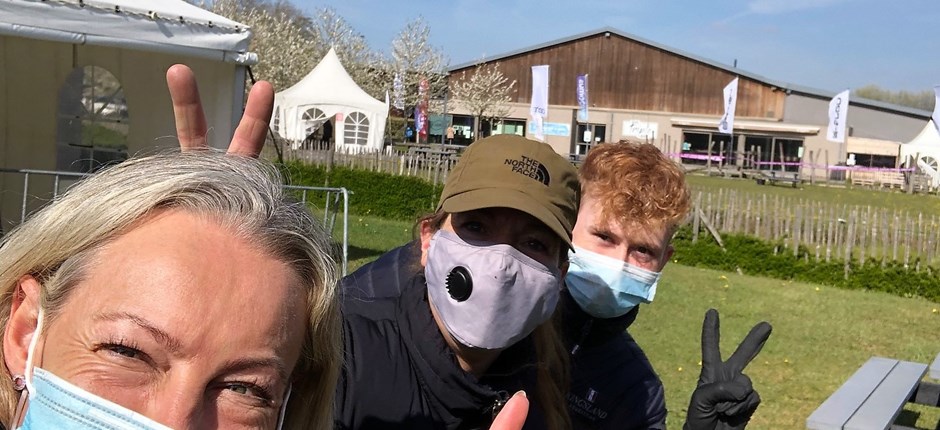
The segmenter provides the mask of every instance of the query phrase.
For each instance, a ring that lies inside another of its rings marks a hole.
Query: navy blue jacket
[[[621,317],[610,319],[597,319],[585,314],[565,290],[558,305],[562,307],[566,341],[570,352],[572,365],[571,384],[567,397],[570,415],[575,429],[665,429],[666,410],[664,388],[645,354],[627,330],[638,314],[638,307]]]

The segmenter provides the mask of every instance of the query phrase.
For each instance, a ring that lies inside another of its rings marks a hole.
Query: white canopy
[[[171,103],[165,82],[165,71],[174,63],[185,63],[195,71],[210,131],[207,137],[212,147],[227,148],[242,111],[246,66],[256,62],[256,56],[247,51],[252,32],[243,25],[179,0],[0,0],[0,168],[73,170],[98,148],[97,142],[88,147],[88,141],[103,140],[115,133],[123,133],[117,146],[110,146],[131,155],[155,147],[178,147]],[[22,178],[0,174],[0,216],[0,222],[5,222],[20,211],[7,206],[22,188]],[[105,89],[89,82],[105,74],[111,84]],[[45,191],[30,187],[30,194],[40,196]],[[94,122],[106,116],[109,122]]]
[[[335,118],[334,139],[337,150],[354,152],[382,150],[384,131],[388,113],[387,105],[369,95],[356,84],[342,65],[332,47],[315,68],[296,84],[289,88],[276,94],[273,127],[281,137],[291,140],[297,145],[313,133],[325,122]]]
[[[247,52],[250,30],[245,26],[180,0],[61,0],[49,1],[27,0],[5,0],[0,3],[0,34],[81,45],[100,45],[185,55],[243,64],[257,63],[257,55]]]
[[[917,156],[917,166],[928,175],[932,177],[932,186],[937,187],[940,183],[940,144],[940,135],[935,124],[932,120],[928,120],[927,124],[921,132],[909,142],[900,145],[900,156],[905,163]]]

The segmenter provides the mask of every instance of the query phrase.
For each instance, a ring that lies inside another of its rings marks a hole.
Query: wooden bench
[[[755,179],[757,184],[762,185],[769,183],[774,186],[777,182],[788,183],[795,189],[801,181],[798,173],[771,171],[761,171]]]
[[[890,428],[905,405],[912,396],[927,371],[927,365],[878,357],[873,357],[862,366],[835,392],[810,415],[806,422],[807,429],[816,430],[884,430]]]
[[[851,182],[853,185],[868,186],[880,186],[890,188],[903,188],[906,183],[905,175],[900,172],[872,171],[858,171],[851,171]]]

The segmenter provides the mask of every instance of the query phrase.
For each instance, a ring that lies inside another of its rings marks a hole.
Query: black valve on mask
[[[467,300],[470,296],[472,292],[472,277],[468,269],[461,266],[457,266],[448,273],[445,284],[447,290],[450,296],[455,300],[459,302]]]

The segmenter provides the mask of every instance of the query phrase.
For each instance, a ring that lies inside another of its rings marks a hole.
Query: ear
[[[39,302],[41,284],[32,275],[25,275],[19,279],[13,297],[9,319],[5,328],[3,340],[3,353],[5,364],[11,375],[24,375],[29,346],[33,336],[35,335],[38,322]]]
[[[430,245],[430,241],[434,233],[429,220],[421,220],[420,231],[421,253],[421,263],[422,267],[426,266],[427,260],[428,250]]]

